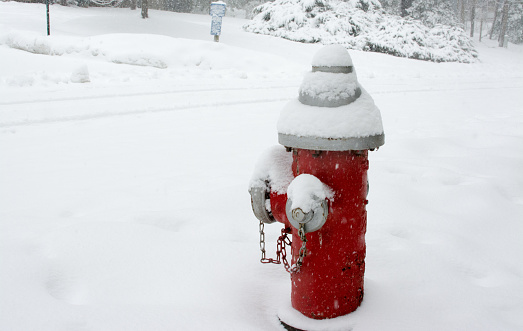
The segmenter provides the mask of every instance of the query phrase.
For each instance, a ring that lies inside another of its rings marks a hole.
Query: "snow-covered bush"
[[[442,25],[436,25],[430,28],[415,20],[405,19],[397,19],[396,17],[384,16],[378,26],[378,30],[371,33],[364,37],[366,40],[366,44],[363,50],[385,53],[397,56],[437,62],[464,62],[466,63],[475,62],[477,58],[477,53],[470,39],[461,28]]]
[[[292,40],[310,43],[321,42],[325,44],[339,43],[345,40],[347,35],[355,37],[363,33],[370,31],[379,14],[375,9],[381,9],[379,2],[366,0],[342,2],[331,2],[327,0],[278,0],[274,2],[269,2],[255,8],[253,21],[245,26],[244,29],[251,32],[272,35]]]
[[[343,44],[346,48],[386,53],[398,56],[440,62],[454,61],[459,62],[476,62],[477,54],[470,40],[461,28],[437,24],[432,27],[427,26],[418,21],[385,14],[378,0],[350,0],[346,1],[328,0],[276,0],[254,8],[254,19],[243,28],[250,32],[271,35],[305,43]]]

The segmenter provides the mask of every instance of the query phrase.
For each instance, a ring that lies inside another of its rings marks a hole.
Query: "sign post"
[[[46,0],[46,5],[47,21],[47,35],[50,35],[50,25],[49,8],[49,0]]]
[[[211,29],[211,35],[214,35],[214,40],[215,42],[219,42],[219,37],[221,33],[222,17],[225,16],[226,6],[225,2],[219,1],[217,2],[212,2],[210,6],[210,15],[212,16]]]

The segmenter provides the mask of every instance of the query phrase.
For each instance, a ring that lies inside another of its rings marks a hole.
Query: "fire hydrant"
[[[291,277],[291,303],[293,308],[310,318],[317,319],[333,318],[353,312],[362,302],[364,291],[366,213],[368,186],[367,174],[368,166],[368,150],[374,150],[385,143],[381,115],[372,98],[358,83],[351,57],[345,48],[339,45],[330,45],[321,49],[313,58],[312,71],[306,74],[300,89],[298,98],[289,102],[282,111],[278,123],[278,138],[281,145],[270,149],[258,163],[249,187],[254,214],[260,221],[260,246],[263,263],[283,263]],[[276,221],[283,223],[284,227],[277,243],[277,258],[266,258],[264,225]],[[291,258],[289,263],[286,248],[291,245]],[[292,233],[292,244],[289,238]]]

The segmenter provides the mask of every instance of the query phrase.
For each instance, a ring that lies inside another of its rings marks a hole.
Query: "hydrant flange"
[[[306,149],[311,150],[332,151],[364,150],[373,150],[383,145],[385,141],[385,136],[382,134],[365,137],[332,138],[326,138],[314,136],[298,136],[290,134],[278,133],[278,142],[282,145],[288,147]]]

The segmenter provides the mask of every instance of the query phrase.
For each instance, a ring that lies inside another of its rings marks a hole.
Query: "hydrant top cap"
[[[359,84],[352,64],[352,60],[347,50],[342,45],[330,45],[324,47],[317,52],[312,61],[312,71],[305,76],[301,86],[298,99],[290,101],[281,112],[278,122],[278,142],[287,147],[311,150],[322,151],[372,150],[384,144],[384,136],[381,115],[372,98]]]
[[[353,66],[352,60],[346,48],[340,45],[329,45],[324,47],[317,52],[313,58],[312,63],[312,67],[346,67]]]

